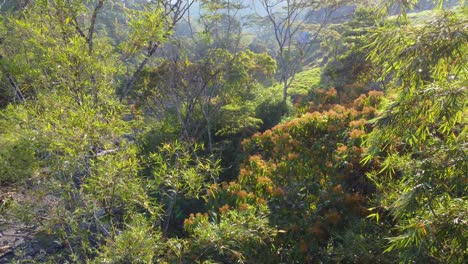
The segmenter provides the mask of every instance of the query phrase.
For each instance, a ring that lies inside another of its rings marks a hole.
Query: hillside
[[[468,24],[465,1],[449,1],[438,7],[431,1],[380,1],[376,6],[364,1],[344,1],[262,0],[248,1],[255,6],[238,11],[236,1],[146,0],[107,1],[103,0],[29,0],[0,2],[0,263],[381,263],[467,263],[468,220],[467,143]],[[239,16],[253,12],[265,4],[267,18],[246,24]]]

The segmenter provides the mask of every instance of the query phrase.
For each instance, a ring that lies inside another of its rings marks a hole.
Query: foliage
[[[467,74],[466,47],[467,37],[465,11],[459,14],[453,12],[443,11],[422,25],[413,26],[409,25],[397,28],[390,26],[379,28],[374,34],[374,40],[370,45],[372,52],[369,57],[376,63],[383,65],[383,78],[390,78],[388,96],[381,115],[374,121],[375,127],[366,143],[370,147],[368,159],[384,150],[387,154],[383,162],[383,170],[369,175],[378,183],[383,194],[382,203],[390,209],[398,224],[395,230],[395,235],[389,238],[390,244],[387,251],[398,250],[403,260],[451,261],[458,262],[466,258],[466,235],[460,231],[466,228],[466,220],[463,206],[466,202],[467,188],[463,179],[466,171],[466,90]],[[446,222],[442,219],[452,218]]]
[[[331,50],[325,58],[326,64],[322,71],[321,82],[325,82],[339,90],[346,89],[346,86],[353,85],[360,83],[364,83],[368,86],[372,86],[376,87],[376,79],[379,74],[379,68],[378,64],[372,64],[367,58],[368,51],[365,47],[369,42],[368,38],[369,30],[377,24],[375,14],[375,10],[372,8],[358,7],[355,11],[352,20],[337,28],[333,35],[332,43],[341,42],[341,46]],[[324,44],[327,44],[327,38]]]
[[[266,53],[256,53],[246,49],[241,1],[202,1],[200,21],[196,22],[188,13],[195,0],[118,1],[42,0],[0,2],[0,192],[0,219],[8,225],[28,224],[44,244],[53,243],[58,249],[24,257],[18,248],[16,260],[61,263],[391,263],[395,262],[464,263],[467,258],[467,186],[466,182],[467,46],[466,7],[443,11],[443,1],[437,1],[438,12],[409,14],[417,1],[386,0],[380,10],[359,7],[350,21],[328,27],[328,19],[343,5],[354,1],[261,1],[274,31],[248,34],[253,48],[271,52],[275,45],[267,36],[276,37],[277,61]],[[314,65],[315,58],[327,65],[322,69]],[[273,73],[277,72],[281,85],[274,84]],[[308,21],[311,15],[324,16]],[[305,71],[297,72],[310,62]]]
[[[366,133],[366,120],[375,116],[375,106],[379,103],[382,93],[373,92],[358,98],[348,107],[330,104],[311,106],[311,112],[259,134],[254,135],[251,139],[244,141],[244,148],[250,156],[242,165],[238,182],[225,183],[212,186],[209,192],[212,196],[210,204],[221,211],[230,209],[237,210],[248,210],[248,208],[260,208],[267,204],[270,209],[269,218],[271,223],[280,232],[275,240],[275,247],[281,250],[276,254],[264,259],[274,262],[311,261],[327,259],[329,255],[338,256],[339,252],[328,252],[330,242],[334,248],[340,248],[340,233],[361,221],[366,222],[365,217],[370,213],[366,208],[366,197],[374,192],[374,188],[370,182],[366,180],[365,172],[370,167],[360,165],[360,161],[364,150],[360,148],[361,139]],[[377,250],[382,241],[366,244],[370,249]],[[372,229],[372,224],[363,224],[364,233]],[[380,256],[373,256],[374,260],[386,258]],[[354,235],[359,236],[359,230]],[[331,90],[331,94],[337,91]]]
[[[26,113],[23,112],[22,115],[16,114],[13,105],[8,108],[1,112],[0,128],[0,133],[2,136],[0,139],[0,183],[3,184],[14,183],[30,177],[35,172],[37,165],[35,158],[34,143],[31,139],[36,135],[32,130],[28,133],[22,130],[17,124],[28,118]]]
[[[225,49],[211,49],[207,51],[207,56],[198,61],[178,61],[172,62],[166,61],[153,71],[147,70],[141,83],[139,94],[134,97],[138,99],[144,98],[145,102],[140,103],[147,111],[154,111],[149,107],[156,102],[163,102],[163,108],[156,111],[175,112],[175,117],[182,127],[180,133],[186,140],[197,139],[207,132],[208,139],[213,134],[225,136],[246,133],[257,128],[261,122],[254,114],[257,92],[262,88],[259,81],[272,75],[276,67],[275,61],[266,54],[256,54],[248,50],[233,54]],[[210,149],[211,140],[207,144]]]
[[[67,250],[66,260],[75,261],[85,261],[95,256],[96,250],[105,238],[119,233],[126,215],[142,211],[155,218],[160,209],[150,198],[143,178],[139,176],[140,164],[135,145],[129,138],[140,125],[139,120],[124,121],[122,116],[130,114],[130,110],[119,102],[115,96],[116,76],[121,65],[107,37],[93,38],[93,20],[90,25],[90,32],[85,37],[76,22],[75,12],[87,12],[89,6],[82,2],[75,1],[69,6],[62,1],[39,1],[29,4],[27,16],[20,15],[7,17],[4,25],[8,30],[1,48],[4,56],[1,61],[5,75],[14,76],[17,84],[26,93],[21,104],[11,105],[2,111],[2,125],[1,135],[3,148],[2,156],[17,149],[29,160],[18,159],[6,166],[1,166],[8,180],[13,180],[9,171],[18,171],[16,178],[29,178],[23,188],[28,194],[28,198],[17,201],[18,207],[29,208],[29,211],[18,210],[20,218],[44,219],[37,222],[39,228],[53,234]]]
[[[128,225],[128,226],[122,233],[117,235],[112,239],[108,240],[105,246],[102,247],[97,258],[92,261],[95,263],[153,263],[158,261],[159,257],[163,252],[164,245],[161,240],[162,239],[160,234],[154,232],[154,227],[144,218],[142,218],[137,215]]]
[[[225,261],[242,263],[256,261],[265,261],[273,251],[270,241],[275,237],[275,230],[268,225],[268,219],[266,215],[267,208],[258,208],[258,209],[248,206],[237,209],[230,209],[227,205],[212,213],[212,221],[210,221],[208,214],[202,214],[198,213],[195,215],[191,214],[184,222],[184,226],[192,236],[191,246],[194,252],[197,256],[196,260],[200,261],[207,258],[211,261]]]
[[[296,75],[294,79],[291,83],[289,89],[289,94],[291,98],[295,98],[303,96],[308,94],[311,89],[316,88],[322,85],[320,81],[320,76],[321,68],[312,68],[300,72]],[[270,89],[280,90],[281,89],[280,85],[276,85]]]

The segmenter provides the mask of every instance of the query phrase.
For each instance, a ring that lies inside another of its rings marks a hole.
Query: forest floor
[[[26,224],[18,221],[11,218],[4,214],[4,208],[13,200],[22,200],[26,198],[24,194],[16,192],[14,189],[0,186],[0,264],[12,262],[15,259],[27,260],[40,259],[48,253],[57,252],[62,246],[56,242],[48,235],[43,232],[40,232],[38,226],[33,224]]]

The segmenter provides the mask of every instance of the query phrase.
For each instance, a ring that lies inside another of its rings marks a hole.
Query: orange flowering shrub
[[[365,176],[365,171],[370,169],[360,163],[364,149],[360,146],[369,129],[368,120],[374,117],[376,108],[383,94],[374,90],[362,96],[354,95],[355,100],[350,96],[337,94],[336,90],[317,90],[322,102],[311,102],[311,112],[276,126],[260,135],[256,135],[243,143],[244,150],[251,155],[242,166],[239,180],[243,188],[252,191],[254,195],[262,198],[250,201],[259,202],[265,200],[272,211],[270,219],[287,233],[281,234],[280,240],[291,246],[290,251],[299,250],[295,254],[304,254],[304,260],[315,256],[313,252],[324,246],[334,230],[343,228],[342,226],[367,216],[365,196],[372,193],[374,188]],[[334,104],[341,96],[347,100],[344,105]]]
[[[272,225],[283,231],[276,238],[277,248],[281,248],[296,256],[302,256],[303,261],[310,261],[318,258],[318,254],[326,247],[333,234],[356,221],[365,218],[369,212],[366,208],[366,196],[372,193],[374,188],[364,174],[369,168],[360,163],[364,149],[360,146],[370,128],[367,121],[375,116],[375,107],[379,104],[382,93],[374,92],[352,98],[338,93],[335,89],[317,91],[318,96],[323,100],[320,104],[311,103],[311,111],[289,121],[278,125],[262,134],[255,134],[249,139],[243,141],[243,149],[248,155],[240,169],[238,182],[224,183],[212,185],[208,191],[208,206],[222,215],[232,210],[243,212],[247,210],[253,212],[266,205],[270,208],[269,218]],[[346,103],[342,105],[336,104],[341,97],[346,98]]]

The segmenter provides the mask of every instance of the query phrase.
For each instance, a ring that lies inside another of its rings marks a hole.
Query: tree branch
[[[105,0],[99,0],[93,12],[91,20],[90,28],[89,28],[87,40],[88,44],[88,51],[91,55],[93,48],[93,38],[97,16],[99,12],[99,11],[103,6]]]

